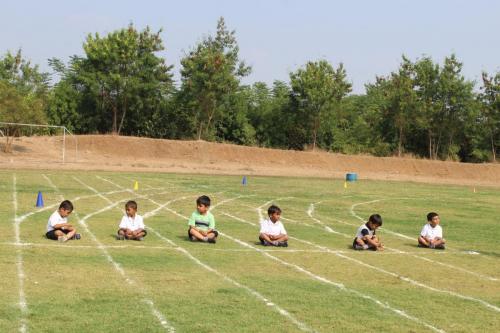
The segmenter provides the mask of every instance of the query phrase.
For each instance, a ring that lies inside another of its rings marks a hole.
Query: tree
[[[294,73],[290,73],[291,86],[293,94],[292,95],[304,113],[304,119],[309,126],[312,132],[312,137],[313,151],[316,147],[317,137],[322,117],[331,110],[335,103],[339,103],[343,97],[347,95],[351,90],[351,84],[346,81],[346,72],[341,62],[336,71],[326,60],[321,60],[317,62],[308,62],[304,68],[299,69]]]
[[[410,128],[414,123],[415,112],[417,108],[417,98],[414,86],[414,67],[410,60],[403,56],[403,59],[397,72],[392,72],[388,77],[377,77],[375,84],[367,85],[367,93],[373,99],[378,99],[380,103],[379,105],[382,116],[383,122],[381,126],[381,130],[384,135],[384,139],[396,146],[398,156],[402,156],[410,132]]]
[[[217,31],[215,37],[209,36],[202,41],[181,60],[181,92],[186,98],[188,108],[193,112],[197,129],[197,139],[210,138],[213,124],[222,110],[223,103],[227,100],[228,96],[237,92],[241,78],[249,74],[252,69],[239,60],[239,48],[236,41],[235,32],[227,30],[224,20],[221,16],[217,24]]]
[[[439,113],[442,108],[442,101],[440,97],[440,90],[441,70],[438,64],[435,64],[430,57],[424,57],[414,63],[415,75],[415,86],[417,97],[419,101],[416,117],[416,127],[426,133],[427,139],[427,154],[430,159],[436,159],[440,145],[441,140],[439,128],[442,124],[439,120]]]
[[[131,23],[127,28],[115,31],[102,38],[99,34],[88,35],[83,47],[86,56],[73,56],[67,69],[58,59],[51,59],[51,65],[62,77],[61,84],[70,84],[85,100],[81,101],[90,106],[79,110],[83,118],[92,118],[94,123],[100,124],[99,131],[110,130],[114,134],[120,134],[125,127],[130,135],[139,131],[143,119],[148,117],[160,107],[164,99],[173,93],[173,85],[171,71],[172,66],[168,66],[163,58],[159,57],[154,53],[164,50],[163,42],[160,36],[161,30],[153,34],[149,27],[139,32]],[[61,89],[62,99],[69,89]],[[55,113],[65,111],[56,107]]]
[[[435,132],[439,137],[444,139],[443,148],[441,155],[442,158],[459,159],[458,154],[464,141],[464,127],[469,117],[469,111],[473,109],[474,99],[474,95],[473,91],[474,83],[465,79],[461,72],[463,64],[453,55],[446,57],[440,74],[439,91],[440,104],[441,109],[438,114],[438,117],[434,123],[435,127]]]
[[[0,121],[14,123],[29,123],[40,124],[45,122],[45,115],[44,111],[49,87],[48,82],[48,74],[39,71],[38,66],[32,66],[30,62],[23,58],[20,50],[14,55],[9,52],[0,60]],[[18,136],[20,132],[20,127],[15,125],[7,125],[5,129],[6,140],[6,144],[4,148],[4,152],[11,152],[12,144],[14,137]]]
[[[490,76],[485,72],[483,72],[482,77],[483,85],[481,88],[482,92],[479,96],[480,100],[482,103],[482,113],[481,122],[485,127],[489,140],[492,157],[492,161],[496,163],[497,157],[497,150],[500,145],[500,73],[496,73],[495,76]]]

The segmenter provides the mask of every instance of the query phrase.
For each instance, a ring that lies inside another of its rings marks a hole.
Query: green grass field
[[[468,187],[360,180],[345,189],[341,180],[251,177],[247,186],[241,186],[241,177],[224,176],[87,172],[21,171],[0,171],[1,222],[0,227],[0,332],[375,332],[478,332],[497,331],[500,326],[500,248],[499,241],[500,189],[479,187],[476,194]],[[216,245],[187,241],[187,218],[195,208],[195,198],[202,194],[210,195],[220,237]],[[291,238],[289,248],[268,248],[257,245],[259,213],[263,214],[272,201],[283,209],[283,221]],[[79,229],[83,239],[62,244],[44,238],[47,219],[63,198],[72,200],[76,208],[69,220]],[[118,241],[114,238],[125,202],[135,198],[149,231],[144,242]],[[379,233],[387,249],[383,252],[357,252],[350,249],[357,228],[372,212],[381,214],[385,222]],[[448,247],[445,251],[416,248],[416,238],[429,211],[439,212]],[[35,208],[37,191],[44,194],[45,208]],[[139,182],[139,191],[132,191],[134,180]]]

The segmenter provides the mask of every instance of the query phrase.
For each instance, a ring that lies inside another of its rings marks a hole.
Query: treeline
[[[176,84],[173,80],[173,67],[156,54],[165,49],[160,34],[147,28],[139,31],[132,25],[104,36],[89,34],[83,44],[83,56],[73,56],[67,62],[50,58],[49,63],[59,80],[51,86],[51,76],[17,54],[8,53],[0,59],[0,121],[11,122],[46,123],[66,126],[77,134],[105,133],[175,139],[196,139],[299,150],[320,148],[329,151],[347,153],[367,153],[379,156],[405,155],[472,162],[496,161],[500,142],[500,73],[491,74],[482,73],[482,81],[477,84],[462,75],[462,63],[452,54],[440,65],[428,57],[412,60],[403,56],[399,68],[388,75],[376,77],[373,83],[366,84],[366,94],[353,96],[346,71],[341,63],[336,67],[324,60],[312,61],[291,73],[288,82],[275,81],[271,87],[260,81],[250,86],[241,84],[241,79],[252,71],[239,57],[239,50],[234,31],[229,31],[221,17],[214,36],[206,36],[181,59],[181,80]],[[15,136],[15,128],[9,128],[10,134]]]

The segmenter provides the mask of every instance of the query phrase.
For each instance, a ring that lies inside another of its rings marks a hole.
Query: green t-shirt
[[[206,231],[209,229],[215,229],[215,223],[214,216],[209,212],[208,212],[204,215],[200,214],[198,211],[194,211],[196,212],[193,212],[189,220],[188,225],[191,226],[195,227],[201,230]]]

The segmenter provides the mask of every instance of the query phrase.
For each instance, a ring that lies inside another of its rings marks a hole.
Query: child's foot
[[[138,241],[144,241],[144,238],[142,237],[140,237],[135,239]]]
[[[214,238],[208,238],[208,243],[210,243],[215,244],[216,243],[216,239]]]
[[[118,234],[116,237],[117,240],[125,240],[125,236],[123,235]]]
[[[65,236],[59,236],[58,238],[58,242],[65,242],[69,239]]]
[[[269,246],[273,245],[269,242],[265,240],[261,241],[262,245],[265,246]]]
[[[199,240],[194,236],[190,236],[190,240],[193,242],[195,242]]]
[[[77,233],[70,238],[72,240],[79,240],[81,239],[81,235],[78,233]]]
[[[281,247],[288,247],[288,245],[287,241],[281,241],[283,242],[278,242],[278,245],[276,246]]]
[[[279,242],[277,241],[273,241],[272,244],[274,246],[279,246]]]

